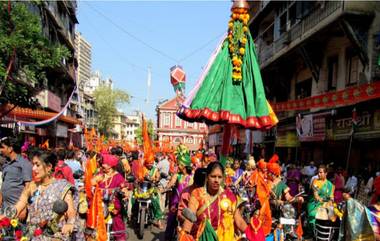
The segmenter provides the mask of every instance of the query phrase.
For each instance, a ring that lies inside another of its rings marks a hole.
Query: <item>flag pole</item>
[[[351,152],[353,139],[355,130],[355,126],[357,125],[357,114],[356,109],[355,107],[352,111],[352,126],[350,136],[349,147],[347,156],[346,165],[346,170],[348,170],[349,163]]]

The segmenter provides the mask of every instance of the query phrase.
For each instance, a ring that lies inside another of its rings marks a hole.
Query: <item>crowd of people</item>
[[[148,180],[157,187],[151,197],[154,224],[165,233],[165,240],[216,240],[221,241],[245,239],[250,241],[269,240],[281,240],[287,231],[285,225],[279,221],[283,216],[284,207],[291,204],[297,211],[291,234],[296,240],[308,236],[318,239],[318,228],[329,225],[320,221],[325,209],[329,223],[334,216],[339,222],[340,230],[338,236],[330,235],[330,239],[353,240],[355,235],[368,235],[369,240],[380,240],[380,173],[370,170],[361,177],[337,167],[333,164],[316,167],[313,162],[301,168],[293,164],[281,163],[277,155],[266,161],[262,159],[255,161],[250,155],[246,160],[234,158],[218,158],[216,154],[201,149],[191,152],[181,143],[174,152],[157,152],[153,156],[145,154],[142,150],[124,150],[119,146],[107,147],[97,151],[87,151],[70,147],[64,147],[52,149],[29,146],[25,148],[17,138],[7,137],[0,140],[1,166],[1,211],[0,228],[4,228],[4,219],[18,220],[19,225],[25,224],[29,230],[18,235],[17,240],[100,240],[112,234],[112,239],[122,241],[127,239],[126,225],[133,227],[136,217],[136,187],[138,183]],[[364,217],[358,228],[347,210],[352,207]],[[104,228],[112,218],[110,229]]]

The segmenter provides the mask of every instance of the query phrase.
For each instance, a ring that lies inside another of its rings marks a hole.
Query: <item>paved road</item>
[[[144,238],[140,240],[149,241],[164,241],[164,230],[160,230],[156,227],[152,226],[150,226],[145,230],[144,234]],[[128,241],[138,241],[141,239],[138,239],[134,231],[130,228],[127,229],[128,237]]]

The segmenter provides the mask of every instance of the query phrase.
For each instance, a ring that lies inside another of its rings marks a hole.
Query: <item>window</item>
[[[349,49],[346,54],[347,58],[346,59],[346,84],[349,85],[357,83],[359,79],[359,73],[360,75],[359,69],[359,65],[360,63],[358,55],[355,54],[353,50]]]
[[[310,78],[305,80],[304,80],[296,84],[296,98],[298,99],[302,99],[311,96],[312,79]]]
[[[182,138],[178,137],[174,139],[174,143],[181,143],[181,139]]]
[[[180,127],[181,125],[181,119],[177,116],[175,116],[175,125],[176,127]]]
[[[328,90],[336,90],[337,85],[338,69],[338,56],[334,56],[328,58],[328,79]]]
[[[186,140],[187,143],[192,144],[193,144],[193,140],[194,142],[193,137],[188,137]]]
[[[169,126],[170,124],[170,113],[164,113],[164,124],[165,126]]]

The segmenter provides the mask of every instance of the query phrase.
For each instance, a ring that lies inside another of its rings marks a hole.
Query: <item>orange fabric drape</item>
[[[143,139],[143,143],[144,159],[145,163],[153,163],[154,161],[154,154],[150,137],[149,136],[148,130],[148,126],[146,121],[144,117],[143,119],[143,126],[142,131]]]
[[[97,223],[96,227],[97,233],[97,241],[106,241],[107,239],[107,233],[105,221],[104,212],[103,213],[102,192],[101,190],[97,185],[95,193],[96,197],[97,215]]]
[[[98,196],[94,195],[93,194],[89,208],[87,213],[86,226],[93,229],[96,228],[97,222],[97,215],[98,211],[97,202],[98,204],[97,200]],[[96,195],[96,192],[95,193]]]
[[[271,230],[272,224],[271,212],[269,203],[270,191],[271,193],[270,187],[267,183],[262,175],[256,170],[255,170],[251,177],[250,182],[251,186],[256,186],[257,195],[261,205],[262,206],[260,212],[260,218],[262,222],[262,227],[265,235],[269,234]]]
[[[91,199],[92,197],[92,190],[91,180],[97,168],[97,166],[96,155],[95,155],[87,161],[86,166],[85,174],[84,178],[85,190],[87,197],[87,198]]]
[[[96,186],[92,201],[89,210],[87,214],[87,227],[91,228],[96,229],[97,235],[97,241],[106,241],[107,239],[107,234],[105,220],[103,209],[102,197],[102,193],[101,189],[97,186]]]

